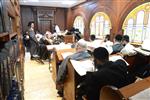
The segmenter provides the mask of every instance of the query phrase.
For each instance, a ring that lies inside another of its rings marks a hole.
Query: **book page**
[[[93,61],[89,59],[88,60],[78,61],[74,60],[70,60],[71,62],[71,63],[78,74],[81,76],[85,75],[87,71],[93,72],[94,70],[94,68]]]
[[[68,56],[72,55],[74,53],[72,52],[63,52],[65,53],[61,53],[61,54],[64,59]]]
[[[134,48],[135,51],[145,56],[150,56],[150,52],[148,51],[143,50],[140,48]]]
[[[64,44],[62,43],[58,45],[47,45],[47,50],[50,50],[54,48],[57,50],[68,49],[72,48],[71,47],[71,44]]]
[[[146,89],[140,92],[133,96],[128,99],[133,100],[150,100],[150,88]]]
[[[124,61],[125,61],[125,62],[127,65],[128,66],[130,65],[119,55],[111,55],[113,56],[109,56],[109,61],[111,61],[115,62],[115,61],[120,59]]]

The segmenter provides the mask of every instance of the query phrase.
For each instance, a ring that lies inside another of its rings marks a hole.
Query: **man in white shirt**
[[[134,46],[129,43],[129,36],[128,35],[124,35],[122,40],[122,44],[124,47],[121,51],[121,52],[123,55],[127,55],[131,56],[136,54],[136,51],[134,50]]]

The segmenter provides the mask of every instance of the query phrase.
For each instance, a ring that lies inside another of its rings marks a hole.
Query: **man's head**
[[[129,36],[128,35],[124,35],[122,39],[122,44],[125,46],[128,42],[129,44]]]
[[[34,29],[34,21],[30,21],[28,24],[28,28],[29,27]]]
[[[52,37],[52,33],[50,31],[46,31],[45,35],[47,39],[50,39]]]
[[[90,35],[90,40],[93,41],[96,39],[95,35]]]
[[[87,45],[85,40],[81,39],[77,42],[76,47],[76,52],[84,51],[87,50]]]
[[[97,65],[101,65],[109,60],[109,54],[107,50],[103,47],[100,47],[96,48],[93,52],[94,60],[94,64]]]
[[[108,33],[105,37],[104,43],[105,42],[110,40],[110,35]]]
[[[122,40],[122,35],[119,34],[115,36],[115,42],[121,42]]]

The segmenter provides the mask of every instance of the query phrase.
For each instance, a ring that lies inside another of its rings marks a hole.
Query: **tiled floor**
[[[49,67],[48,62],[44,62],[46,63],[44,65],[37,63],[39,62],[33,61],[32,61],[29,59],[30,57],[29,53],[26,53],[25,61],[24,74],[25,78],[24,89],[25,87],[24,96],[25,100],[61,100],[61,98],[59,97],[57,97],[57,90],[56,92],[54,81],[52,79],[51,74],[49,70]]]

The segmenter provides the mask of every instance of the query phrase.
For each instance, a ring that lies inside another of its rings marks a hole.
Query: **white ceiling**
[[[20,4],[20,5],[24,5],[37,6],[43,6],[58,7],[69,8],[79,4],[86,1],[87,0],[19,0]]]

